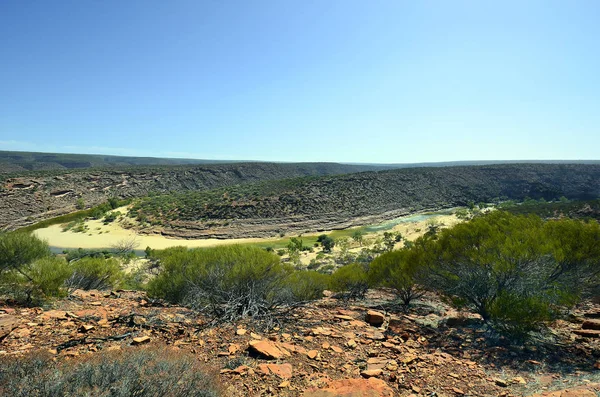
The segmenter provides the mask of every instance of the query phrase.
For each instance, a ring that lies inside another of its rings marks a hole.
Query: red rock
[[[385,317],[382,313],[372,310],[369,310],[366,315],[366,322],[372,325],[377,326],[379,326],[384,323]]]
[[[44,312],[41,316],[41,320],[47,321],[53,319],[61,319],[59,320],[67,319],[67,315],[66,311],[54,310]]]
[[[333,381],[323,388],[311,388],[305,391],[302,395],[304,397],[394,397],[394,392],[383,380],[375,378],[369,378],[367,379],[346,379]]]
[[[5,337],[11,333],[13,329],[14,329],[18,326],[20,322],[18,318],[15,316],[10,315],[6,315],[1,317],[0,318],[0,340],[4,339]]]
[[[86,333],[95,329],[95,327],[93,325],[83,324],[79,329],[80,332]]]
[[[373,369],[369,369],[361,371],[361,376],[365,377],[366,378],[376,377],[380,376],[383,372],[383,370],[379,368],[375,368]]]
[[[150,339],[152,339],[148,336],[143,336],[134,338],[132,344],[138,345],[150,342]]]
[[[585,386],[575,387],[575,388],[556,391],[550,392],[544,392],[539,394],[535,394],[530,397],[595,397],[598,395],[597,392],[600,388],[600,384],[591,384]]]
[[[319,352],[316,350],[311,350],[307,352],[307,356],[311,359],[316,359],[318,356]]]
[[[267,340],[262,340],[258,341],[254,340],[249,343],[248,349],[268,359],[280,359],[283,355],[282,351],[273,343]]]
[[[292,366],[293,365],[285,363],[287,364],[266,364],[267,367],[270,372],[279,377],[283,379],[288,379],[292,377]]]

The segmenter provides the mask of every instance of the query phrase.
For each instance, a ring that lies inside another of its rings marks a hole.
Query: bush
[[[481,315],[485,322],[496,330],[514,338],[522,338],[554,317],[557,308],[571,305],[598,286],[600,263],[600,228],[596,222],[587,224],[577,221],[565,220],[544,222],[537,216],[517,216],[497,211],[438,233],[437,240],[420,238],[412,249],[422,251],[421,261],[429,266],[427,277],[423,279],[431,288],[464,301],[468,307]]]
[[[81,289],[85,290],[96,289],[101,290],[117,288],[123,280],[124,276],[119,263],[116,259],[112,258],[107,259],[94,257],[85,257],[71,263],[72,276],[66,281],[66,286],[73,289]]]
[[[6,233],[0,235],[0,293],[10,297],[20,302],[29,304],[43,300],[47,296],[57,296],[61,294],[60,286],[68,276],[66,264],[63,260],[52,258],[48,245],[43,241],[32,235],[18,232]]]
[[[84,202],[83,198],[79,198],[76,202],[75,206],[77,210],[83,210],[85,207],[85,200]]]
[[[25,265],[29,264],[36,260],[51,254],[47,243],[32,235],[27,233],[16,232],[0,234],[0,272],[18,270]]]
[[[106,224],[110,223],[116,220],[118,217],[122,215],[121,212],[117,211],[112,211],[105,214],[103,223]]]
[[[393,251],[385,253],[375,259],[371,264],[369,270],[369,281],[372,286],[385,286],[393,289],[405,308],[406,310],[411,302],[415,299],[419,298],[424,292],[422,288],[417,284],[417,280],[423,270],[423,265],[420,259],[418,250],[403,249],[398,251]]]
[[[290,277],[294,271],[290,266],[283,265],[277,255],[256,247],[235,245],[202,249],[187,249],[183,247],[177,247],[155,252],[154,257],[158,259],[160,264],[160,274],[148,283],[148,291],[150,296],[162,298],[174,303],[183,303],[193,308],[207,312],[219,321],[232,321],[245,317],[271,320],[273,315],[284,307],[291,307],[304,300],[313,293],[309,293],[306,288],[290,285]]]
[[[214,397],[219,395],[213,378],[207,375],[194,356],[183,352],[164,349],[147,348],[115,352],[102,352],[57,364],[49,356],[39,353],[17,358],[12,357],[2,359],[0,366],[0,391],[3,395],[17,397],[59,397],[78,396],[121,397],[139,396],[156,397],[162,396],[173,397],[179,396]]]
[[[19,302],[29,304],[37,304],[50,297],[58,297],[65,296],[64,284],[71,274],[71,270],[65,260],[61,258],[51,257],[45,257],[23,267],[18,271],[8,272],[2,275],[0,286],[0,291],[4,294],[14,299]]]
[[[364,267],[358,264],[350,264],[339,268],[331,275],[330,288],[332,291],[341,293],[341,297],[345,300],[355,300],[364,298],[368,290],[368,277]]]
[[[290,291],[294,299],[300,301],[307,301],[319,299],[323,296],[322,294],[324,290],[328,288],[329,282],[329,276],[315,271],[306,270],[308,271],[295,271],[288,277],[287,282]]]
[[[331,252],[331,251],[335,245],[335,241],[330,237],[324,234],[323,235],[319,235],[317,238],[317,242],[321,243],[321,244],[323,248],[323,252]]]

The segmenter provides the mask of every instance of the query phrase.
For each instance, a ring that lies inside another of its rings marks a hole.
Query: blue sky
[[[0,149],[172,157],[298,161],[397,162],[503,159],[599,159],[600,144],[600,2],[596,1],[429,1],[279,0],[265,1],[169,0],[61,0],[51,1],[5,0],[0,3]]]

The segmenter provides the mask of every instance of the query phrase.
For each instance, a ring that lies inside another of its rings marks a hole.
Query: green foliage
[[[110,223],[114,221],[120,216],[122,215],[121,212],[117,211],[112,211],[107,213],[106,213],[104,217],[104,224],[106,224]]]
[[[290,252],[291,253],[301,251],[303,248],[303,242],[300,238],[292,237],[287,247],[289,253]]]
[[[330,288],[332,291],[341,293],[341,297],[346,300],[350,299],[355,300],[364,298],[368,290],[369,285],[367,272],[365,271],[364,267],[358,264],[350,264],[339,268],[331,275],[330,284]]]
[[[72,272],[65,260],[61,258],[47,256],[37,260],[29,264],[24,265],[17,271],[4,272],[0,277],[0,293],[9,296],[18,302],[28,304],[37,304],[51,297],[60,297],[65,296],[66,292],[64,288],[64,283],[70,276]]]
[[[437,234],[437,239],[425,238],[418,239],[411,251],[418,253],[419,262],[427,267],[427,272],[420,280],[431,288],[459,298],[470,308],[480,314],[486,322],[497,330],[513,337],[523,336],[554,316],[554,308],[572,304],[598,286],[600,267],[600,229],[595,222],[586,223],[570,220],[544,222],[537,216],[516,216],[505,212],[497,211],[443,231]]]
[[[83,198],[80,198],[76,201],[75,208],[79,210],[83,210],[85,207],[85,200],[84,202]]]
[[[376,258],[371,264],[368,273],[370,284],[375,287],[380,286],[388,287],[393,289],[406,309],[413,300],[421,296],[423,291],[417,283],[418,278],[422,276],[423,269],[422,252],[415,249],[402,249],[402,250],[387,252]]]
[[[331,251],[335,245],[335,241],[330,237],[324,234],[323,235],[319,235],[317,239],[317,242],[321,243],[321,244],[323,248],[323,252],[331,252]]]
[[[357,243],[362,244],[364,236],[364,232],[360,230],[357,230],[352,233],[352,239],[357,242]]]
[[[75,289],[79,288],[84,290],[97,289],[101,290],[117,288],[123,281],[124,275],[119,263],[116,259],[112,258],[107,259],[99,257],[86,257],[73,261],[70,265],[72,272],[71,277],[66,281],[66,285],[70,288]]]
[[[216,397],[220,394],[217,390],[215,379],[207,374],[193,355],[181,351],[153,348],[136,348],[123,351],[109,352],[103,351],[74,360],[57,363],[49,355],[42,353],[32,353],[23,357],[1,358],[0,363],[0,389],[3,395],[17,397],[60,397],[77,396],[122,397],[138,396],[143,397],[154,397],[158,396],[173,397],[183,396],[192,397]]]
[[[308,293],[307,281],[316,280],[316,276],[311,271],[294,277],[294,270],[289,266],[282,264],[278,256],[257,247],[238,245],[232,245],[203,249],[187,249],[182,246],[154,252],[153,256],[160,264],[160,272],[148,285],[149,296],[162,298],[175,303],[182,303],[207,312],[220,321],[230,321],[245,317],[260,319],[269,317],[283,307],[288,307],[315,295]],[[304,283],[296,286],[289,283],[296,277]]]
[[[296,271],[290,274],[290,275],[286,281],[294,298],[299,301],[308,301],[320,299],[324,290],[328,288],[329,282],[329,275],[324,274],[314,271],[306,270],[308,271]]]
[[[22,232],[0,233],[0,273],[7,271],[19,271],[23,266],[31,263],[36,260],[50,255],[50,251],[47,243],[30,234]]]

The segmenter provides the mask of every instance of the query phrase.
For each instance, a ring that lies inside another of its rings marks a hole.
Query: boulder
[[[248,350],[257,354],[267,359],[278,359],[282,357],[283,353],[274,343],[267,340],[254,340],[249,343]]]
[[[380,312],[372,310],[369,310],[366,315],[366,322],[374,326],[378,326],[382,325],[385,319],[385,315]]]
[[[15,316],[10,315],[7,315],[0,317],[0,340],[4,339],[7,336],[18,326],[20,322],[18,318]]]

